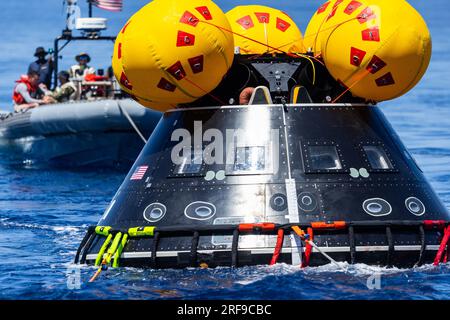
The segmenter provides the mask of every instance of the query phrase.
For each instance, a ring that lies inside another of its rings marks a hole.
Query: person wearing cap
[[[70,69],[70,77],[75,78],[83,78],[87,75],[91,74],[95,74],[96,70],[88,65],[88,64],[91,60],[90,56],[86,53],[79,53],[75,58],[78,63],[77,65],[73,65]]]
[[[48,102],[53,103],[62,103],[70,101],[75,99],[77,94],[77,89],[74,83],[70,80],[70,76],[69,72],[65,71],[58,72],[58,79],[61,85],[53,91],[47,91],[45,92]]]
[[[42,47],[38,47],[36,50],[34,56],[38,59],[30,64],[28,69],[28,73],[32,71],[38,73],[39,77],[38,85],[43,84],[49,89],[51,85],[51,77],[53,70],[53,63],[52,58],[46,59],[48,52]]]

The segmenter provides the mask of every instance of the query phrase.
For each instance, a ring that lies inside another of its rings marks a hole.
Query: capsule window
[[[238,147],[236,148],[234,165],[233,170],[235,172],[247,171],[252,172],[258,172],[265,171],[266,167],[265,158],[265,148],[262,146],[247,146],[243,147]]]
[[[187,157],[184,157],[181,164],[177,165],[175,168],[174,173],[178,175],[183,174],[196,174],[201,172],[203,162],[202,153],[194,153]]]
[[[372,169],[377,170],[392,170],[393,166],[387,155],[385,151],[382,147],[378,146],[363,146],[363,149],[366,155]]]
[[[339,170],[343,169],[338,153],[336,146],[308,146],[308,148],[310,159],[309,158],[310,164],[310,169],[315,170]]]

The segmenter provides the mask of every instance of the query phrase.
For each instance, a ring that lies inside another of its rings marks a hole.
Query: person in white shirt
[[[77,65],[73,65],[70,69],[70,77],[75,79],[80,78],[84,79],[86,75],[91,74],[95,74],[96,70],[88,65],[88,64],[91,60],[90,56],[86,53],[80,53],[80,54],[75,57],[75,58],[78,63]]]

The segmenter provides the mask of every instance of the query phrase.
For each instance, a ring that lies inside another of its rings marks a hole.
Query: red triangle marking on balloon
[[[387,65],[383,60],[375,55],[374,55],[372,59],[367,66],[367,68],[366,69],[370,71],[373,74],[377,73],[379,71]]]
[[[260,23],[269,23],[270,21],[270,14],[268,13],[255,12],[255,14],[257,18]]]
[[[379,87],[391,85],[395,84],[395,82],[391,73],[390,72],[375,80],[376,83]]]
[[[343,1],[344,0],[337,0],[333,6],[333,8],[337,8]]]
[[[337,7],[334,7],[332,11],[330,13],[327,18],[327,21],[335,15],[337,10]]]
[[[284,32],[292,25],[286,21],[282,19],[277,17],[277,24],[276,22],[277,29],[282,30],[280,31]]]
[[[370,7],[366,7],[358,16],[358,18],[357,18],[360,23],[360,24],[364,23],[368,21],[376,18],[376,16],[375,14]]]
[[[317,11],[317,14],[320,14],[324,12],[325,10],[326,12],[326,10],[329,5],[331,1],[329,1],[325,3],[320,6]]]
[[[366,29],[362,31],[362,39],[365,41],[374,41],[379,42],[380,40],[379,28],[378,27],[374,27],[372,28]]]
[[[196,10],[203,16],[205,20],[212,20],[213,18],[211,13],[207,6],[199,6],[201,7],[196,7]]]
[[[177,39],[177,43],[176,45],[177,47],[188,46],[193,46],[195,43],[195,35],[186,32],[180,31],[178,31]]]
[[[131,22],[132,21],[128,21],[124,27],[122,29],[121,33],[124,34],[127,28]]]
[[[187,24],[195,27],[198,25],[199,21],[199,19],[194,15],[188,11],[185,11],[183,15],[180,20],[181,23]]]
[[[133,88],[132,84],[130,82],[124,72],[122,72],[120,79],[120,84],[121,84],[126,88],[130,90],[134,89]]]
[[[237,20],[236,22],[240,25],[245,29],[247,30],[253,27],[254,27],[254,25],[253,21],[249,15],[247,15]]]
[[[172,92],[174,92],[176,88],[177,87],[166,79],[165,78],[161,78],[160,81],[157,86],[160,89]]]
[[[350,63],[355,66],[360,66],[366,54],[366,51],[361,50],[353,47],[351,47],[350,59]]]
[[[346,14],[350,15],[356,11],[362,4],[361,2],[356,1],[352,1],[346,8],[344,11]]]
[[[176,63],[167,69],[167,73],[168,71],[174,78],[178,80],[182,80],[186,75],[186,73],[180,61],[177,61]]]
[[[202,72],[204,67],[204,56],[202,55],[188,59],[188,61],[191,67],[193,73],[196,74]]]

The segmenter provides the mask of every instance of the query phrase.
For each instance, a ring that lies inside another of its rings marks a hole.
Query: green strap
[[[96,234],[105,236],[105,237],[109,235],[109,233],[112,228],[108,226],[96,226],[95,229]]]
[[[113,268],[115,268],[119,267],[119,260],[123,250],[128,240],[128,234],[124,234],[120,243],[114,255],[113,265]]]
[[[120,232],[118,232],[115,236],[113,241],[107,252],[106,260],[106,264],[109,264],[111,260],[112,257],[116,251],[119,245],[120,241],[122,237],[122,233]]]
[[[102,261],[103,255],[107,247],[111,241],[112,237],[112,234],[109,234],[107,237],[100,250],[98,253],[97,257],[95,261],[95,266],[100,266],[100,265]]]
[[[149,226],[147,227],[140,227],[130,228],[128,231],[129,236],[132,237],[145,237],[145,236],[149,237],[153,237],[154,235],[154,231],[156,228],[157,227]]]

